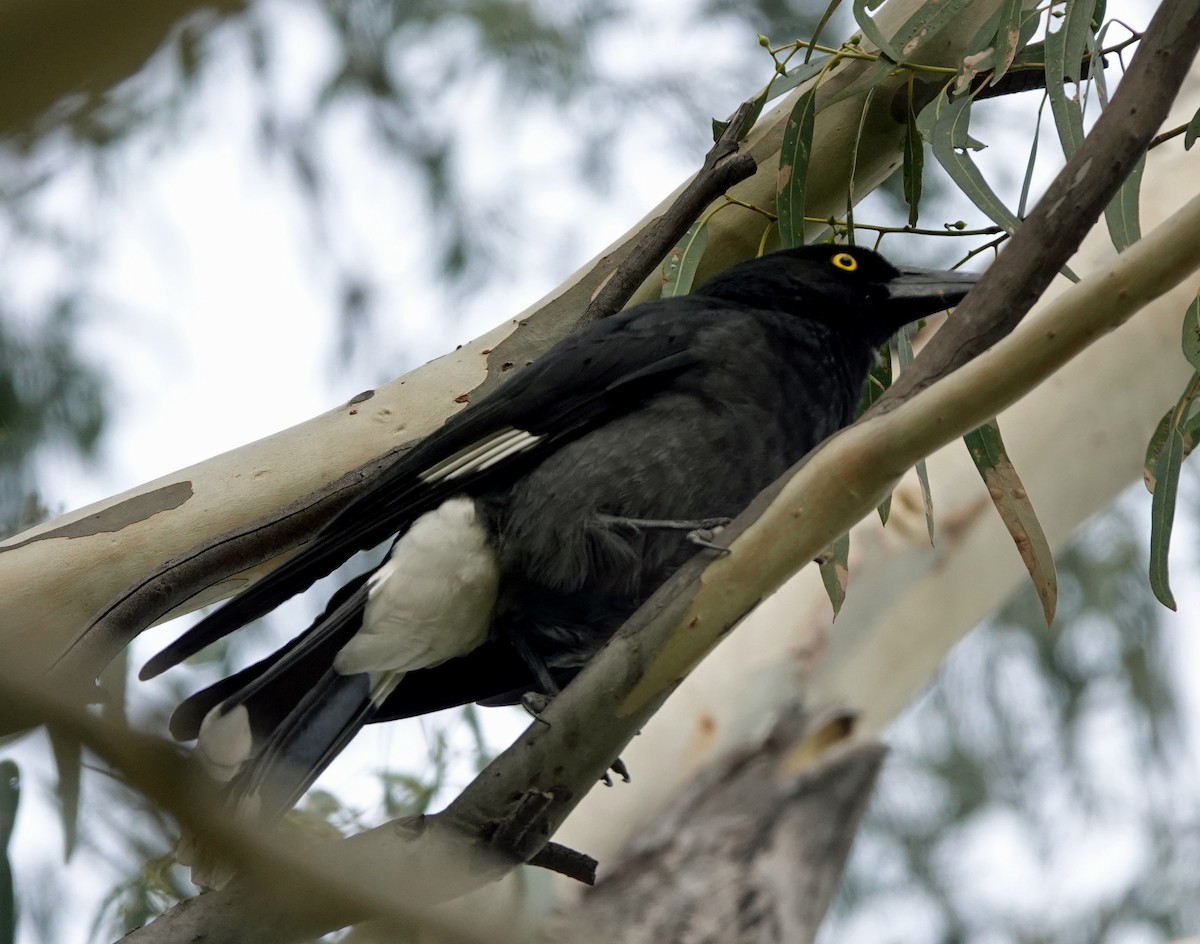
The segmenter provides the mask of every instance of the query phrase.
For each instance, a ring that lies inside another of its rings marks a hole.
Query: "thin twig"
[[[1151,141],[1147,149],[1152,149],[1186,132],[1191,122],[1189,122],[1155,136]]]
[[[744,135],[744,126],[756,104],[752,100],[742,104],[708,153],[700,170],[666,211],[644,235],[599,290],[575,325],[577,329],[618,312],[708,205],[718,198],[731,186],[752,176],[757,168],[753,157],[738,150],[739,142]]]

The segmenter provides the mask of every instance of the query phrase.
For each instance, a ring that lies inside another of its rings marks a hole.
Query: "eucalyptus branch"
[[[756,104],[751,100],[741,105],[707,154],[700,170],[683,189],[664,213],[646,231],[599,290],[575,325],[576,329],[616,313],[627,303],[637,289],[707,207],[733,185],[753,175],[758,167],[752,155],[739,151],[739,144],[748,128]]]
[[[1107,109],[1025,220],[1006,251],[987,270],[978,286],[956,310],[956,314],[931,340],[921,355],[935,370],[905,371],[871,409],[873,413],[889,411],[919,390],[949,374],[1007,335],[1036,301],[1110,201],[1163,122],[1200,46],[1200,0],[1161,5],[1154,15]]]
[[[1190,122],[1178,126],[1168,131],[1160,133],[1153,138],[1148,146],[1147,150],[1153,149],[1185,133],[1190,125]]]

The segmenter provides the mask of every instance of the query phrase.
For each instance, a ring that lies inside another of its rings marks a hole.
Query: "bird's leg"
[[[532,717],[544,724],[550,723],[541,718],[541,714],[561,690],[551,675],[545,663],[522,639],[512,638],[512,642],[518,653],[538,678],[538,684],[542,686],[542,691],[528,691],[521,696],[521,705]],[[627,766],[619,756],[609,765],[609,769],[627,783],[632,780]],[[610,788],[613,784],[613,780],[606,769],[601,781]]]
[[[545,662],[538,653],[534,652],[523,637],[515,633],[510,636],[510,641],[520,657],[533,673],[541,691],[527,692],[522,698],[522,703],[536,717],[561,690],[550,672]],[[528,706],[527,700],[538,705],[535,711]],[[534,698],[540,701],[532,702]]]
[[[687,531],[686,540],[691,543],[703,548],[716,551],[721,554],[729,554],[729,549],[712,541],[715,534],[733,519],[725,516],[696,519],[645,519],[599,514],[597,518],[601,524],[609,526],[623,526],[639,530],[650,530],[654,529]]]
[[[520,701],[521,705],[527,713],[537,720],[542,721],[540,715],[547,708],[551,701],[551,697],[540,692],[530,691],[523,694]],[[543,721],[544,725],[549,723]]]

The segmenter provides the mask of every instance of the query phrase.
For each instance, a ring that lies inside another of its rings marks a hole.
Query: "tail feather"
[[[341,675],[329,668],[263,741],[255,746],[252,757],[232,781],[230,798],[238,808],[265,821],[274,820],[291,808],[370,718],[378,704],[399,680],[399,673],[374,680],[367,674]]]
[[[276,820],[291,808],[367,721],[399,681],[402,673],[390,673],[373,678],[370,674],[341,675],[328,668],[282,718],[255,709],[279,707],[268,689],[262,705],[251,700],[212,707],[200,727],[197,751],[213,777],[227,784],[226,795],[233,816],[266,824]],[[221,887],[233,872],[198,836],[184,835],[176,854],[182,863],[191,866],[193,883],[208,887]]]

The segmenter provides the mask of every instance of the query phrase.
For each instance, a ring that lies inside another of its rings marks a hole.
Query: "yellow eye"
[[[833,266],[848,272],[854,272],[858,267],[858,260],[852,255],[845,252],[840,252],[831,257],[831,261]]]

